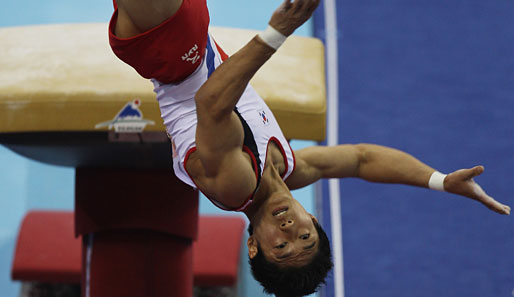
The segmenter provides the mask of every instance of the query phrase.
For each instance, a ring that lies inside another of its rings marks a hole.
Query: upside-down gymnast
[[[273,14],[266,31],[256,36],[229,59],[208,33],[209,16],[205,0],[118,0],[109,27],[110,44],[115,54],[154,84],[163,120],[172,143],[174,171],[178,178],[187,184],[200,190],[217,206],[225,210],[243,212],[250,220],[249,235],[247,243],[253,276],[263,285],[266,292],[282,296],[298,296],[313,293],[324,280],[332,265],[328,239],[315,217],[308,213],[292,196],[289,191],[309,185],[322,178],[358,177],[368,181],[386,183],[397,183],[442,190],[476,200],[497,213],[510,214],[510,207],[502,204],[487,195],[472,179],[484,171],[482,166],[458,170],[447,175],[442,174],[408,154],[394,149],[371,144],[341,145],[331,147],[315,146],[293,152],[270,110],[248,83],[257,70],[270,58],[283,41],[308,19],[319,4],[319,0],[285,0]]]

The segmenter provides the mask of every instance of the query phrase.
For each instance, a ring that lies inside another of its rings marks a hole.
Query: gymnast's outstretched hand
[[[295,30],[309,19],[312,15],[314,11],[319,4],[320,0],[285,0],[277,9],[273,14],[269,22],[272,27],[284,35],[287,36],[291,35]]]
[[[483,173],[485,167],[481,166],[476,166],[469,169],[461,169],[447,175],[444,181],[444,189],[448,192],[464,196],[475,200],[481,203],[490,209],[500,214],[510,215],[510,207],[499,202],[490,196],[486,194],[484,190],[473,180],[473,178]]]

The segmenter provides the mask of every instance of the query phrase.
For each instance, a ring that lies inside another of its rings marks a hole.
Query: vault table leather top
[[[39,131],[96,131],[95,125],[112,119],[126,103],[136,99],[142,100],[140,108],[145,118],[155,123],[145,126],[145,131],[164,131],[158,106],[151,82],[140,77],[133,69],[116,58],[108,46],[106,24],[63,24],[5,28],[0,29],[0,45],[2,52],[0,59],[0,132]],[[251,83],[271,108],[288,138],[322,140],[325,136],[325,109],[324,49],[320,41],[313,38],[291,37],[255,77]],[[253,37],[257,31],[226,28],[211,28],[211,32],[218,42],[230,55]]]
[[[130,104],[139,110],[143,120],[141,133],[157,135],[165,131],[151,82],[141,77],[129,66],[120,61],[112,52],[108,44],[107,24],[93,23],[89,24],[64,24],[0,28],[0,124],[0,143],[12,143],[22,135],[30,135],[26,143],[35,138],[38,145],[45,144],[45,138],[38,139],[37,133],[48,133],[62,145],[68,140],[80,148],[81,142],[92,142],[88,137],[97,133],[110,134],[108,142],[121,137],[113,137],[108,124]],[[311,38],[293,36],[288,39],[272,58],[256,75],[251,83],[273,111],[287,138],[322,141],[325,137],[325,116],[326,112],[325,87],[324,49],[321,41]],[[223,49],[230,55],[245,44],[258,32],[250,30],[210,27],[211,33]],[[131,142],[167,142],[162,136],[146,138]]]

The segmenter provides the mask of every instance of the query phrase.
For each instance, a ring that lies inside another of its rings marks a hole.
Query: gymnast
[[[174,173],[185,183],[200,190],[217,206],[225,210],[243,212],[250,222],[247,245],[253,274],[267,292],[282,296],[298,296],[312,293],[322,284],[332,265],[328,239],[315,217],[310,214],[292,197],[290,190],[301,188],[324,178],[357,177],[368,181],[384,183],[397,183],[442,190],[476,200],[497,213],[510,214],[510,207],[502,204],[487,195],[472,179],[484,171],[482,166],[458,170],[447,175],[442,174],[408,154],[391,148],[369,144],[347,144],[330,147],[314,146],[293,152],[269,108],[248,83],[257,70],[270,58],[283,41],[308,19],[319,4],[319,0],[285,0],[272,15],[267,29],[229,58],[208,33],[209,16],[205,0],[117,0],[109,28],[109,40],[115,54],[139,73],[153,82],[162,117],[172,144]]]

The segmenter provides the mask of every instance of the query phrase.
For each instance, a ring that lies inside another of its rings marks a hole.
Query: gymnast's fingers
[[[291,0],[286,0],[279,6],[279,10],[283,11],[284,12],[290,9],[292,6]]]
[[[312,12],[319,4],[320,0],[295,0],[294,4],[293,2],[293,7],[295,11],[296,12],[301,10],[309,12]]]
[[[499,202],[485,192],[480,185],[473,181],[471,181],[471,186],[474,199],[480,202],[491,210],[492,210],[500,214],[509,215],[510,213],[510,207]],[[483,168],[480,170],[478,171],[483,171]],[[475,168],[472,169],[476,169],[476,166]]]
[[[311,8],[310,6],[311,11],[314,11],[318,6],[320,2],[320,0],[315,0],[311,1],[312,3]]]
[[[504,215],[510,215],[510,207],[501,203],[497,201],[493,198],[487,195],[486,196],[481,198],[480,201],[483,204],[491,210]]]
[[[483,173],[484,171],[484,167],[482,166],[475,166],[467,171],[466,174],[465,179],[470,179],[479,175]]]
[[[294,12],[300,12],[301,9],[302,11],[302,7],[304,7],[309,0],[295,0],[292,5],[292,8]]]

